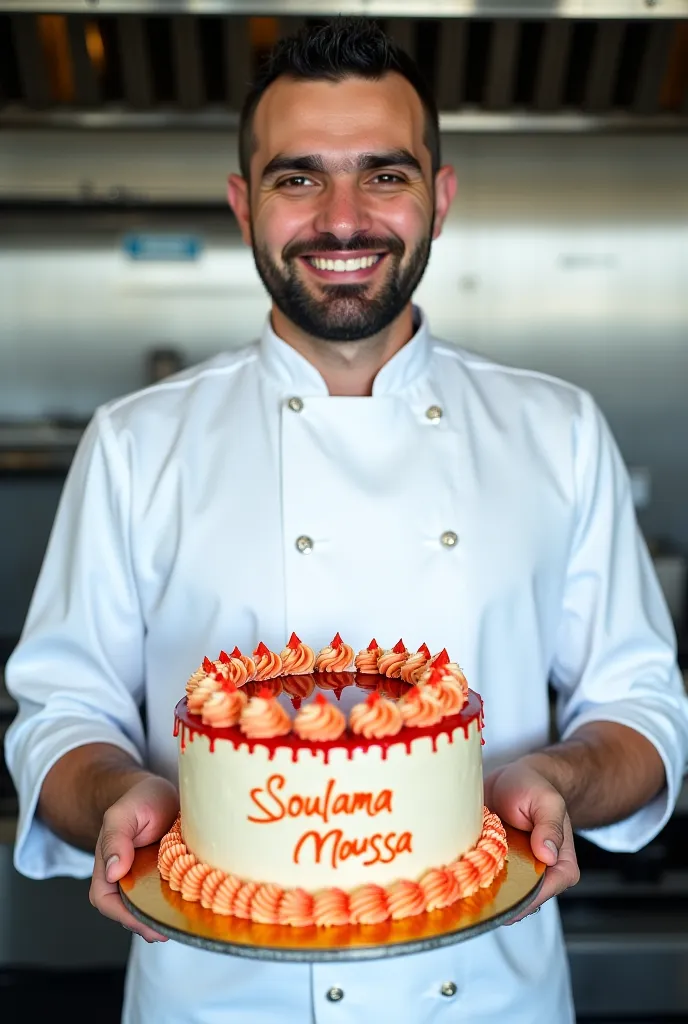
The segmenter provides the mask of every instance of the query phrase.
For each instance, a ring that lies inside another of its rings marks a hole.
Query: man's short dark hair
[[[396,72],[408,81],[416,91],[423,105],[426,120],[425,141],[431,155],[433,177],[440,164],[440,147],[438,113],[433,95],[412,58],[395,44],[374,21],[363,18],[339,16],[318,27],[304,29],[296,35],[282,39],[275,46],[260,70],[243,104],[239,130],[239,156],[241,173],[247,181],[250,175],[250,160],[255,148],[253,129],[254,112],[263,94],[274,81],[283,76],[296,80],[322,80],[337,82],[352,77],[376,80],[391,72]]]

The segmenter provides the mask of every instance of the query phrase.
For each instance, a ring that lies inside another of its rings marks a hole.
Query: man
[[[445,1020],[563,1024],[574,1021],[555,895],[578,879],[571,825],[610,850],[635,850],[657,833],[671,813],[684,766],[688,729],[670,622],[636,526],[626,472],[603,420],[588,394],[543,375],[504,368],[434,339],[411,299],[455,193],[454,171],[440,165],[436,109],[413,64],[370,23],[340,19],[279,46],[244,106],[241,131],[241,177],[231,175],[228,198],[274,305],[259,344],[219,358],[98,411],[75,458],[24,634],[6,675],[21,708],[8,740],[8,758],[22,799],[16,865],[31,876],[92,873],[91,900],[100,911],[135,931],[123,1016],[128,1024],[188,1022],[425,1022]],[[457,946],[406,958],[361,964],[273,965],[210,954],[159,938],[126,912],[116,891],[137,847],[158,840],[177,813],[176,750],[170,727],[172,706],[200,657],[231,642],[250,650],[260,640],[277,649],[293,628],[321,647],[337,629],[358,648],[374,633],[453,650],[486,703],[487,801],[508,823],[531,832],[533,852],[548,865],[544,887],[526,920]],[[556,686],[562,742],[548,748],[548,678]],[[147,735],[138,709],[146,702]]]

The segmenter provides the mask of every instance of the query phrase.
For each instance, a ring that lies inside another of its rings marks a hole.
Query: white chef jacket
[[[665,823],[676,801],[688,745],[686,702],[676,664],[671,623],[636,524],[626,471],[603,418],[587,393],[543,374],[504,367],[433,338],[423,318],[416,334],[378,373],[371,397],[331,397],[319,372],[266,325],[260,341],[98,409],[80,445],[68,478],[22,639],[7,667],[7,683],[21,710],[7,737],[7,758],[21,799],[15,866],[29,877],[89,876],[93,858],[59,840],[34,814],[45,772],[69,750],[90,741],[111,742],[175,781],[178,755],[172,733],[172,708],[202,657],[235,645],[250,652],[260,640],[279,650],[293,629],[317,650],[338,630],[357,650],[371,641],[448,649],[485,700],[486,769],[544,745],[548,739],[548,678],[557,689],[559,727],[565,736],[589,720],[610,720],[631,726],[654,743],[666,767],[667,787],[654,801],[624,821],[587,834],[606,850],[632,851],[647,843]],[[128,975],[124,1017],[126,1024],[315,1022],[319,1024],[424,1024],[460,1020],[480,1024],[570,1024],[574,1019],[557,907],[551,900],[539,915],[472,940],[424,954],[357,964],[274,965],[197,950],[174,942],[150,945],[135,937]],[[338,1002],[327,1000],[333,985],[345,992]],[[453,997],[440,991],[449,980],[457,987]]]

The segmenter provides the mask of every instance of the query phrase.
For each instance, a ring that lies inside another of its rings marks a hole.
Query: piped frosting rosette
[[[402,665],[400,674],[400,678],[405,682],[411,684],[416,684],[425,670],[431,658],[431,654],[426,644],[424,642],[415,653],[409,654],[406,660]]]
[[[273,652],[261,641],[253,652],[253,659],[255,666],[254,680],[261,681],[273,678],[281,674],[283,669],[281,656]]]
[[[384,675],[393,678],[400,678],[403,665],[407,661],[409,654],[401,638],[392,649],[380,651],[377,664],[377,671],[380,675]]]
[[[378,674],[378,660],[381,650],[374,637],[366,649],[359,651],[355,659],[355,667],[360,673],[369,674]]]
[[[285,649],[281,652],[282,668],[283,674],[299,674],[312,672],[315,664],[315,655],[312,649],[301,641],[293,631]]]
[[[447,865],[430,868],[418,880],[400,879],[385,886],[364,884],[348,892],[332,886],[310,893],[300,888],[284,889],[275,883],[246,881],[198,860],[184,842],[179,817],[161,841],[158,854],[158,868],[161,876],[184,900],[200,902],[202,907],[220,915],[233,916],[258,923],[287,925],[294,927],[328,927],[378,924],[390,919],[397,920],[448,907],[461,898],[473,903],[483,891],[489,899],[488,890],[503,869],[508,850],[505,830],[498,816],[484,807],[482,833],[475,847]]]
[[[342,712],[325,698],[323,694],[319,693],[313,702],[299,709],[293,724],[293,729],[300,739],[317,742],[322,741],[333,741],[339,739],[346,729],[346,719]]]
[[[315,672],[343,672],[351,669],[354,659],[354,653],[353,648],[343,642],[338,631],[329,645],[323,648],[319,653],[315,661]]]
[[[243,707],[239,724],[239,729],[250,739],[264,739],[278,737],[290,733],[292,726],[291,720],[286,710],[277,702],[270,689],[264,688]]]

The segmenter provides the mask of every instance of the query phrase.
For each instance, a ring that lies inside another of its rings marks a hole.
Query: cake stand
[[[492,930],[515,916],[533,900],[542,884],[545,867],[532,853],[529,835],[505,825],[509,847],[508,861],[491,886],[449,907],[400,920],[371,925],[296,928],[288,926],[259,924],[232,917],[216,915],[196,902],[187,902],[162,879],[157,868],[158,843],[137,850],[131,871],[119,882],[123,903],[136,918],[167,937],[202,949],[249,958],[285,962],[314,962],[368,960],[421,952],[461,942]]]

